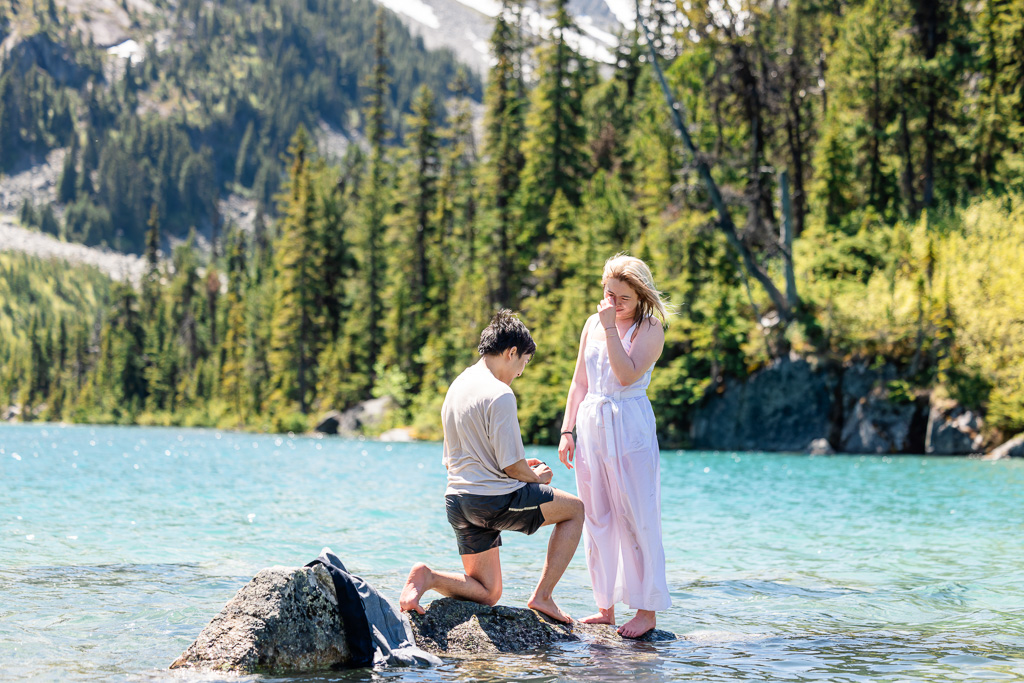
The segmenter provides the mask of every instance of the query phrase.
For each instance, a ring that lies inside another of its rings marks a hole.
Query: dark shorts
[[[544,484],[528,483],[519,489],[509,494],[491,496],[471,494],[449,494],[445,496],[448,520],[455,532],[460,555],[479,553],[501,545],[500,532],[506,530],[533,535],[545,520],[539,506],[554,499],[554,489]]]

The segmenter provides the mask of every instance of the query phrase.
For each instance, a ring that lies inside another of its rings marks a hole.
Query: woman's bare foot
[[[551,597],[545,599],[541,598],[535,594],[527,603],[528,607],[538,611],[556,621],[567,624],[572,624],[572,618],[558,607]]]
[[[581,623],[592,624],[598,624],[615,625],[614,607],[607,609],[599,608],[599,613],[585,617],[579,620]]]
[[[429,589],[432,576],[431,570],[424,563],[417,563],[412,567],[400,597],[400,607],[402,611],[415,611],[420,614],[425,614],[425,610],[419,604],[420,597]]]
[[[648,610],[638,610],[635,616],[616,631],[622,636],[628,638],[637,638],[645,634],[656,627],[656,612]]]

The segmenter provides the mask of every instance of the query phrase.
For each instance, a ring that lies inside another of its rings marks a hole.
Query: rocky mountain
[[[413,33],[422,38],[429,48],[450,48],[460,59],[479,73],[485,74],[489,64],[488,41],[492,31],[493,19],[499,12],[502,5],[494,0],[376,0],[397,14]],[[612,58],[611,51],[617,43],[617,35],[625,27],[632,26],[630,3],[618,0],[571,0],[569,8],[580,30],[577,47],[585,56],[609,64]],[[523,7],[524,22],[528,30],[535,35],[542,35],[551,26],[537,6]]]

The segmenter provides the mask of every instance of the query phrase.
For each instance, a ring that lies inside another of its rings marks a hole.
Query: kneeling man
[[[577,497],[549,486],[553,471],[537,459],[526,459],[518,420],[516,399],[509,385],[521,374],[537,348],[526,326],[507,309],[496,314],[482,334],[478,350],[482,359],[461,373],[448,390],[441,411],[444,434],[443,461],[448,473],[446,496],[447,517],[454,530],[465,573],[437,571],[419,562],[412,568],[400,597],[401,610],[425,613],[418,600],[429,589],[447,596],[494,606],[502,594],[502,579],[499,559],[500,533],[504,530],[533,534],[539,527],[554,524],[541,577],[527,605],[562,623],[573,620],[555,604],[551,593],[574,554],[580,540],[585,507]]]

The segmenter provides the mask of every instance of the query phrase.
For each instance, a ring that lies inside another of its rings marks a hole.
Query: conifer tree
[[[382,356],[383,362],[401,370],[409,380],[413,391],[417,391],[422,368],[419,354],[426,345],[431,328],[428,324],[428,317],[433,308],[436,279],[433,244],[436,240],[437,230],[434,213],[437,205],[438,141],[435,118],[436,112],[433,93],[424,85],[418,92],[413,105],[413,113],[407,118],[406,157],[400,171],[396,212],[389,229],[390,260],[388,271],[392,281],[386,296],[391,306],[387,318],[385,351]]]
[[[302,413],[307,412],[311,399],[311,390],[315,387],[314,364],[320,349],[321,312],[316,308],[319,279],[318,267],[319,263],[318,219],[311,177],[311,141],[304,127],[299,126],[289,149],[290,165],[287,189],[280,198],[278,237],[275,253],[274,305],[268,360],[270,366],[272,391],[270,402],[279,409],[295,406]]]
[[[246,243],[244,234],[236,229],[228,237],[228,285],[226,297],[227,313],[224,340],[221,346],[221,365],[220,392],[225,401],[230,405],[237,420],[243,423],[246,416],[245,366],[246,336],[245,304],[246,262],[245,253]]]
[[[391,169],[386,154],[386,143],[390,136],[386,123],[390,98],[390,83],[384,9],[377,11],[373,43],[374,65],[366,85],[367,91],[364,116],[369,151],[366,174],[360,187],[361,202],[358,212],[362,232],[358,241],[359,273],[357,284],[350,292],[353,304],[346,331],[352,352],[352,383],[362,383],[361,392],[366,393],[373,384],[379,355],[384,344],[383,329],[384,315],[383,290],[386,279],[384,245],[385,220],[390,206]]]
[[[65,156],[61,175],[58,183],[57,200],[62,203],[69,203],[74,201],[78,185],[77,170],[78,143],[77,136],[73,136],[73,143]]]
[[[523,164],[521,148],[524,132],[525,101],[522,96],[523,86],[516,26],[511,23],[512,9],[510,2],[505,1],[497,18],[491,40],[491,51],[495,62],[490,72],[484,100],[485,109],[484,122],[485,133],[480,184],[481,211],[487,232],[485,264],[491,279],[489,289],[492,306],[513,308],[518,291],[515,245],[516,230],[515,199],[519,186],[519,177]]]
[[[591,84],[590,69],[586,62],[569,44],[569,36],[574,27],[567,9],[568,0],[555,0],[554,25],[548,42],[539,51],[539,80],[531,94],[529,112],[526,119],[527,134],[523,145],[524,165],[517,203],[522,207],[522,230],[517,239],[520,267],[525,272],[541,244],[552,238],[547,230],[550,209],[555,196],[560,192],[572,207],[578,207],[587,171],[586,136],[583,117],[583,98],[585,89]]]

